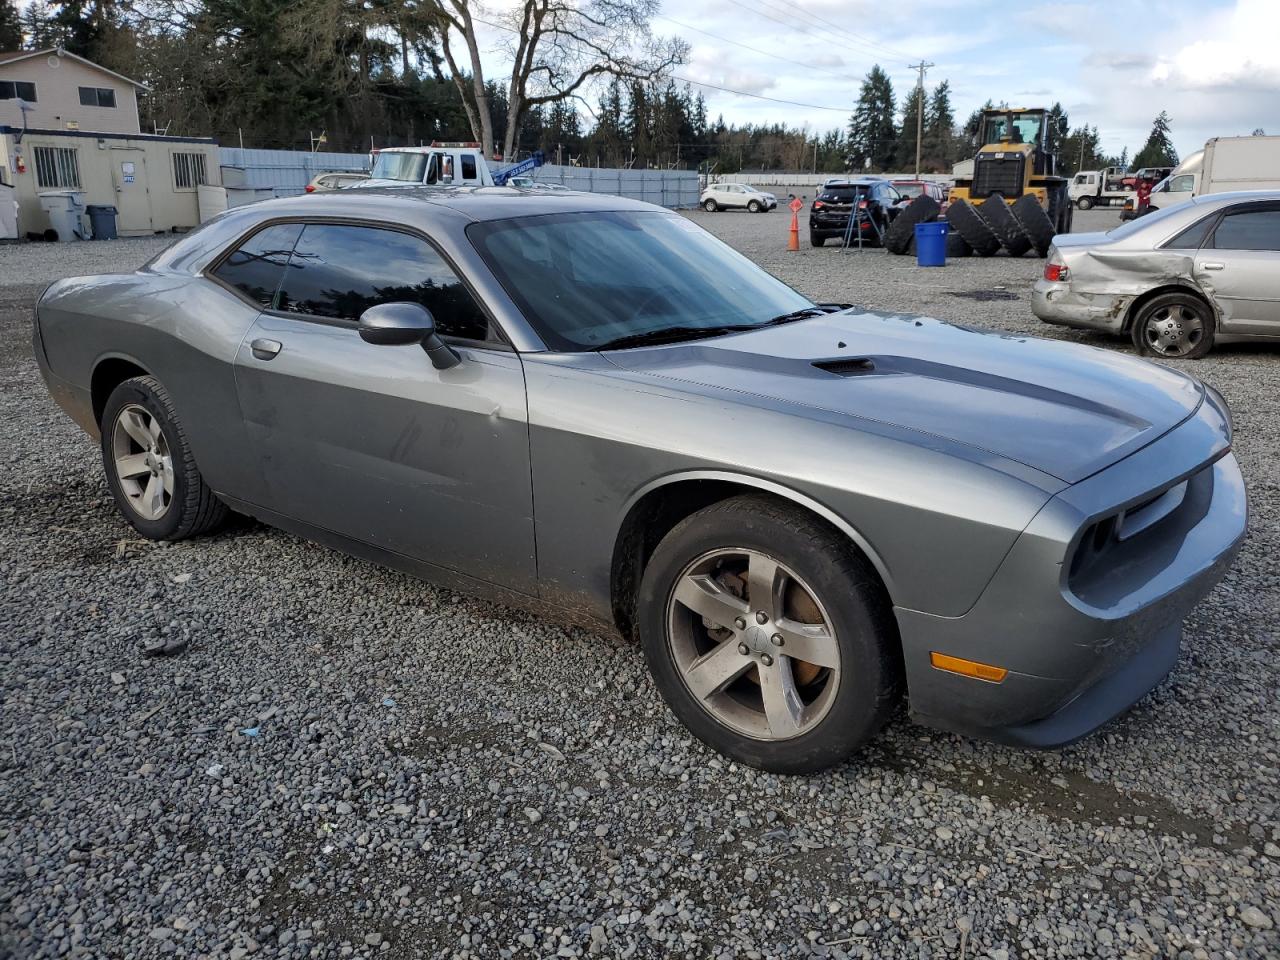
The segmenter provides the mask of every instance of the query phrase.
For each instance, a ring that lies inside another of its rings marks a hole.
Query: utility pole
[[[918,70],[916,143],[915,160],[915,176],[918,180],[920,175],[922,139],[923,97],[923,83],[925,71],[936,64],[923,61],[913,67]]]
[[[814,153],[814,159],[813,172],[816,176],[817,170],[819,141],[815,134]]]

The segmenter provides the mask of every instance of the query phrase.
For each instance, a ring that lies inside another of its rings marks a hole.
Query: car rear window
[[[919,184],[895,184],[895,187],[902,196],[910,198],[916,198],[922,196],[925,191],[924,186]]]
[[[828,202],[847,203],[857,197],[867,195],[868,187],[864,185],[837,187],[825,189],[818,199]]]

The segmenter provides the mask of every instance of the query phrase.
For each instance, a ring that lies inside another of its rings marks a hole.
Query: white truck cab
[[[436,142],[426,147],[398,147],[378,149],[371,154],[371,177],[352,188],[383,187],[399,187],[415,185],[448,186],[452,185],[493,186],[494,180],[478,143],[462,142]]]

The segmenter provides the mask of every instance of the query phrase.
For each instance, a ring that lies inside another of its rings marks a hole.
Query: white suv
[[[778,203],[775,195],[763,192],[747,184],[731,183],[710,184],[700,195],[700,205],[709,212],[727,209],[743,208],[753,212],[764,212],[775,209]]]

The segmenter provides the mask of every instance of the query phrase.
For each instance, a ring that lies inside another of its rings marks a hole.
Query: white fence
[[[713,182],[728,183],[744,183],[758,187],[775,186],[779,187],[815,189],[828,179],[841,178],[857,178],[859,173],[836,174],[830,173],[807,174],[777,173],[766,171],[759,171],[734,174],[712,175]],[[948,184],[954,183],[954,176],[950,174],[921,174],[918,179]],[[911,172],[876,174],[874,176],[887,179],[902,180],[917,179]]]
[[[333,171],[368,171],[370,158],[364,154],[246,149],[222,147],[220,153],[224,184],[228,187],[271,189],[276,197],[302,194],[306,185],[318,173]],[[530,173],[534,180],[562,184],[570,189],[628,197],[672,208],[692,208],[698,205],[700,191],[698,174],[694,171],[636,170],[546,165]]]

